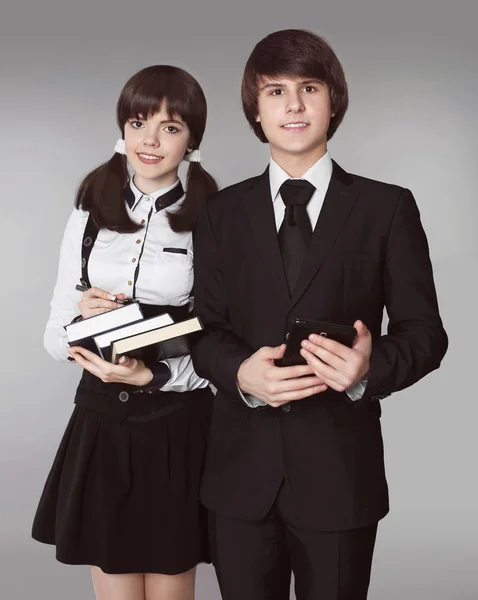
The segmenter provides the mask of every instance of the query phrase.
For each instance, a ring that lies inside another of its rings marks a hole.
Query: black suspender
[[[90,212],[87,222],[82,240],[81,253],[81,269],[82,271],[80,283],[87,288],[91,287],[88,272],[88,264],[92,249],[99,233],[99,229],[94,222]]]

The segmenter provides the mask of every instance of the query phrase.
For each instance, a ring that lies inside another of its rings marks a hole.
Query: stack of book
[[[165,313],[151,318],[145,319],[138,303],[131,303],[111,311],[90,317],[70,324],[65,327],[70,346],[81,346],[95,353],[109,362],[116,364],[121,356],[125,355],[145,360],[160,360],[189,354],[192,337],[203,329],[200,320],[196,317],[175,323],[169,314]]]

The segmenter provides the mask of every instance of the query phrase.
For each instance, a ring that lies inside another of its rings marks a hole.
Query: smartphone
[[[352,326],[331,323],[320,321],[314,321],[300,318],[296,318],[293,322],[290,330],[286,337],[286,349],[283,357],[275,361],[276,366],[289,366],[303,364],[307,363],[300,353],[302,341],[308,338],[311,334],[315,334],[332,339],[351,348],[357,334],[357,330]]]

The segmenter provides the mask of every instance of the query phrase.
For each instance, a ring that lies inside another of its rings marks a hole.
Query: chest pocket
[[[180,254],[187,255],[188,253],[187,249],[185,248],[167,247],[169,248],[164,248],[163,251],[164,252],[175,254]]]
[[[193,254],[192,249],[177,247],[164,247],[161,253],[161,259],[158,267],[161,272],[161,280],[167,283],[169,293],[174,297],[180,297],[190,294],[193,284]]]

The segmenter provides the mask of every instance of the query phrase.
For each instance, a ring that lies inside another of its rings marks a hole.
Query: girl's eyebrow
[[[171,123],[175,123],[180,125],[184,125],[185,124],[181,121],[176,119],[166,119],[168,120],[163,120],[159,123],[162,125],[162,124]]]
[[[160,125],[163,125],[167,123],[174,123],[183,126],[184,122],[181,121],[173,118],[174,119],[169,119],[160,121]],[[140,115],[136,117],[130,117],[129,121],[130,120],[138,120],[145,121],[144,117]]]

